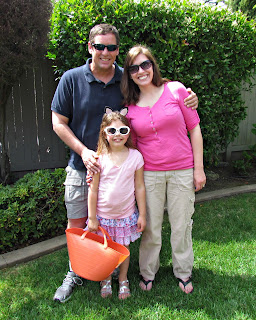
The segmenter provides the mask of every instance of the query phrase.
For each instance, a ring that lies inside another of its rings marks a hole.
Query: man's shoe
[[[71,296],[73,290],[76,284],[81,286],[83,283],[82,279],[76,275],[73,271],[68,271],[68,272],[61,286],[57,289],[55,294],[52,300],[63,303],[67,301]]]

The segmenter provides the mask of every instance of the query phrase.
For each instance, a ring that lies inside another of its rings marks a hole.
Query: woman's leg
[[[159,258],[162,242],[161,232],[164,210],[165,201],[166,197],[166,183],[165,172],[160,172],[144,171],[144,177],[146,189],[147,218],[147,225],[142,235],[140,247],[139,257],[140,273],[144,280],[154,280],[156,274],[159,268],[160,263]],[[152,282],[145,286],[145,282],[141,281],[140,285],[143,290],[150,290],[152,286]]]
[[[170,225],[171,223],[171,239],[172,253],[173,271],[176,278],[181,279],[184,283],[180,282],[179,285],[182,290],[187,293],[190,293],[193,289],[191,281],[184,285],[191,277],[194,259],[192,244],[192,222],[193,224],[192,216],[194,212],[194,207],[195,195],[193,181],[193,169],[189,169],[187,170],[179,170],[170,172],[169,175],[167,190],[167,203]]]

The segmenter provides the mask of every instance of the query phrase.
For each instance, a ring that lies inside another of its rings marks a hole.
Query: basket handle
[[[107,249],[108,247],[107,237],[111,240],[112,240],[109,234],[108,233],[103,227],[99,226],[98,229],[102,232],[104,239],[104,249]],[[81,239],[84,240],[86,236],[89,232],[89,230],[87,230],[82,234]]]

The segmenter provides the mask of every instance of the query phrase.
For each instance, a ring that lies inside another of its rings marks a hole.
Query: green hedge
[[[201,126],[204,139],[204,150],[205,162],[209,165],[217,163],[221,151],[237,136],[239,123],[246,115],[246,110],[240,95],[242,81],[249,82],[256,62],[256,36],[255,23],[247,20],[241,13],[232,13],[227,10],[220,10],[186,1],[169,0],[163,1],[150,1],[116,0],[112,1],[100,0],[59,0],[55,5],[52,20],[48,57],[53,60],[56,72],[60,77],[66,70],[84,64],[85,60],[90,56],[87,50],[88,35],[91,28],[97,23],[109,23],[115,25],[120,32],[121,43],[118,61],[121,66],[124,62],[125,54],[135,43],[143,43],[150,46],[158,61],[163,75],[173,80],[179,80],[196,92],[199,98],[200,106],[198,110],[201,120]]]
[[[12,250],[18,245],[33,243],[43,239],[49,238],[63,233],[66,228],[67,221],[64,200],[64,188],[63,184],[65,179],[65,169],[56,169],[55,171],[45,170],[40,170],[34,173],[27,174],[12,186],[6,186],[0,185],[0,253]]]

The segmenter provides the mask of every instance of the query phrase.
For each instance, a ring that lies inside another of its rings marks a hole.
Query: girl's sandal
[[[101,289],[100,294],[101,292],[101,297],[104,298],[111,297],[112,295],[112,291],[111,280],[104,280],[100,282]]]
[[[124,281],[119,282],[119,292],[118,297],[121,301],[122,300],[126,299],[131,296],[130,290],[129,287],[129,282],[128,280],[124,280]]]

